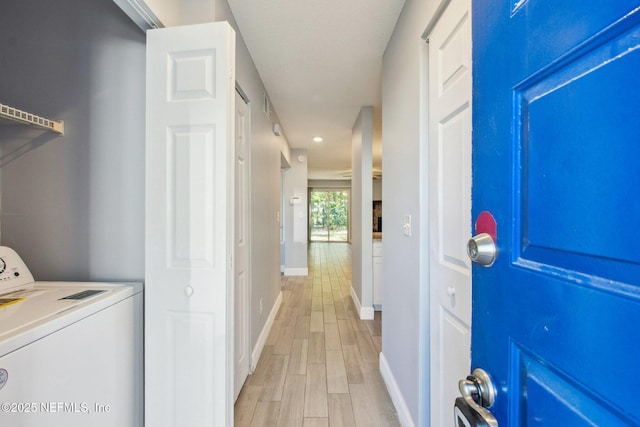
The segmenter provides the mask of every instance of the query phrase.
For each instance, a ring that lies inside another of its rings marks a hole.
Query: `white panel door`
[[[471,267],[466,252],[466,243],[471,233],[471,25],[469,0],[452,0],[429,35],[429,179],[430,229],[430,309],[431,426],[451,425],[453,421],[453,403],[458,394],[457,386],[458,380],[467,376],[470,366],[471,278]]]
[[[250,196],[250,153],[249,140],[251,127],[250,122],[250,108],[242,97],[236,92],[235,107],[235,201],[235,260],[234,264],[235,290],[235,307],[234,346],[235,369],[234,402],[238,396],[249,373],[250,360],[249,319],[250,321],[249,298],[251,278],[250,273]]]
[[[219,23],[151,30],[147,33],[146,199],[145,284],[145,423],[155,427],[175,426],[206,427],[233,425],[233,342],[232,338],[233,308],[232,254],[233,250],[233,167],[235,34],[227,23]]]

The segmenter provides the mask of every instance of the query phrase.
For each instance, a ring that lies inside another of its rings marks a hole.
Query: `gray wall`
[[[66,135],[57,137],[53,134],[20,126],[0,126],[0,181],[2,244],[14,247],[23,257],[37,280],[144,280],[144,170],[145,36],[111,0],[62,0],[56,1],[22,0],[14,2],[4,2],[0,16],[0,102],[43,116],[65,121]]]
[[[308,213],[308,193],[307,189],[308,167],[307,150],[291,150],[291,166],[284,174],[284,210],[283,214],[285,229],[285,275],[308,275],[307,249]],[[292,197],[300,197],[300,205],[291,205],[290,201]]]
[[[382,322],[383,352],[415,425],[429,425],[429,314],[428,255],[427,154],[426,125],[428,114],[426,107],[427,67],[427,44],[420,38],[439,3],[420,0],[407,0],[383,57],[383,165],[384,175],[382,197],[383,203],[384,257],[383,261],[384,299],[384,314]],[[403,215],[412,215],[412,237],[404,236],[402,230]]]
[[[360,302],[362,307],[369,307],[373,316],[372,251],[372,157],[373,135],[373,107],[362,107],[352,130],[352,217],[352,287]]]
[[[262,110],[262,104],[265,88],[240,33],[226,0],[216,0],[215,21],[228,21],[236,31],[236,79],[250,99],[251,117],[251,233],[251,274],[252,278],[251,299],[251,347],[254,347],[281,290],[280,271],[280,233],[278,219],[281,197],[281,152],[288,160],[290,155],[285,135],[277,136],[272,132],[272,122],[280,122],[274,111],[269,119]],[[260,313],[260,300],[263,301],[264,311]]]

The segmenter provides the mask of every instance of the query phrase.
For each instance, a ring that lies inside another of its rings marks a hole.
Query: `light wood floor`
[[[311,243],[309,251],[309,277],[283,277],[283,301],[255,371],[247,380],[235,405],[235,426],[401,426],[379,371],[379,353],[381,349],[381,317],[378,311],[373,321],[361,321],[357,316],[350,297],[351,275],[350,245],[339,243]]]

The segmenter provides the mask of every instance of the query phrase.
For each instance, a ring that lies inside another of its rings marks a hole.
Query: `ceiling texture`
[[[309,179],[343,179],[351,177],[351,131],[362,106],[374,106],[374,114],[381,118],[382,57],[405,0],[228,0],[240,31],[264,84],[272,105],[279,118],[281,128],[292,149],[306,149],[308,153]],[[374,175],[381,174],[381,125],[379,119],[374,135]],[[324,140],[319,143],[312,141],[314,136],[321,136]]]

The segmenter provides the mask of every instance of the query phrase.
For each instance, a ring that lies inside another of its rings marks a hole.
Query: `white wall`
[[[0,21],[0,102],[44,116],[65,121],[65,135],[57,137],[52,134],[19,126],[0,127],[2,221],[2,244],[14,247],[24,258],[37,280],[144,280],[144,161],[145,101],[145,36],[111,0],[63,0],[52,2],[22,0],[3,4]]]
[[[285,228],[285,255],[284,274],[288,276],[308,276],[307,244],[308,236],[308,193],[307,189],[308,171],[308,162],[306,150],[291,150],[291,167],[284,172],[284,212],[283,216]],[[298,198],[299,204],[291,205],[292,198]]]
[[[356,306],[360,311],[360,318],[373,318],[372,235],[372,162],[373,130],[373,107],[362,107],[352,130],[352,189],[351,193],[352,243],[352,297]]]
[[[383,278],[386,285],[384,289],[385,308],[382,327],[383,343],[382,354],[393,377],[411,423],[418,425],[429,425],[429,299],[428,274],[427,135],[426,125],[428,117],[426,93],[428,48],[421,36],[440,3],[421,0],[407,0],[383,57],[383,206],[385,254],[383,264]],[[404,215],[412,215],[412,237],[404,237],[402,227]]]

